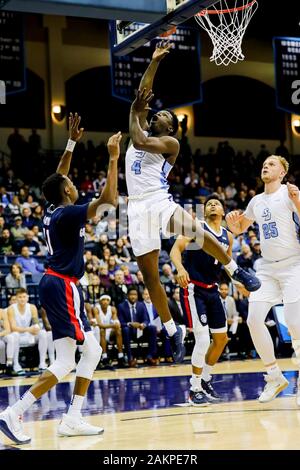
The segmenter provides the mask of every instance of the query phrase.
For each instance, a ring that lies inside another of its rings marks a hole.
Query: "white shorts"
[[[140,256],[150,252],[161,248],[161,231],[164,236],[171,236],[167,229],[168,224],[171,218],[178,206],[173,200],[173,196],[163,190],[139,196],[129,198],[128,210],[129,230],[129,235],[133,251],[136,256]]]
[[[261,282],[261,287],[256,291],[250,293],[249,302],[260,301],[269,302],[275,305],[279,303],[294,303],[300,299],[300,256],[276,262],[270,262],[262,258],[259,261],[256,273]]]

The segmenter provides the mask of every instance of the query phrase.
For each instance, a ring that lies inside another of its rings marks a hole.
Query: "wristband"
[[[69,138],[67,143],[66,150],[66,151],[73,152],[76,144],[76,141],[74,141],[70,139]]]

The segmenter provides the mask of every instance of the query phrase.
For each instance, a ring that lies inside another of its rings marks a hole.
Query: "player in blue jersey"
[[[102,350],[91,331],[84,309],[84,301],[79,282],[84,273],[83,251],[84,247],[84,229],[86,220],[95,216],[99,207],[103,204],[111,204],[115,206],[117,201],[117,175],[119,152],[119,145],[121,138],[120,132],[110,137],[107,146],[110,157],[106,183],[100,197],[85,205],[74,205],[78,197],[78,191],[68,176],[74,147],[83,135],[83,129],[79,127],[81,119],[77,113],[69,117],[69,138],[67,146],[55,173],[48,177],[43,184],[43,193],[49,205],[44,214],[44,234],[48,245],[47,270],[39,285],[41,305],[45,308],[52,330],[56,353],[56,360],[40,377],[34,385],[13,405],[0,414],[0,430],[17,444],[24,444],[30,442],[30,437],[24,434],[20,417],[38,399],[75,368],[75,352],[78,344],[83,344],[83,352],[76,369],[76,380],[72,399],[67,414],[64,414],[58,428],[58,434],[62,436],[98,435],[103,433],[103,428],[91,425],[82,420],[81,408],[94,371],[100,359]]]
[[[241,269],[237,265],[215,240],[208,231],[204,231],[200,223],[196,221],[180,206],[173,201],[173,197],[169,194],[167,177],[176,161],[180,149],[178,140],[174,137],[178,128],[178,121],[175,114],[166,109],[155,113],[148,125],[147,118],[150,102],[153,97],[152,88],[155,75],[161,61],[169,54],[172,44],[160,42],[153,54],[152,59],[142,78],[136,99],[131,105],[129,125],[131,141],[126,153],[126,180],[129,199],[128,210],[129,232],[132,248],[143,276],[152,301],[166,329],[171,341],[175,362],[181,362],[184,357],[184,351],[181,329],[176,326],[172,318],[169,308],[166,294],[160,282],[158,265],[161,242],[161,232],[166,236],[183,234],[187,236],[196,237],[198,243],[205,252],[216,258],[222,263],[233,278],[243,283],[249,291],[257,290],[260,286],[260,280]]]
[[[221,268],[221,264],[216,259],[204,252],[193,239],[180,236],[173,246],[170,255],[178,273],[177,279],[181,289],[181,302],[188,326],[193,328],[195,343],[192,355],[192,374],[189,401],[193,406],[205,406],[211,401],[216,401],[220,398],[211,384],[211,371],[221,355],[228,341],[226,313],[221,302],[218,290],[218,284]],[[222,221],[225,214],[223,204],[216,196],[212,195],[205,201],[205,215],[204,230],[214,236],[230,257],[232,252],[233,236],[222,225]],[[211,344],[209,329],[212,337]]]

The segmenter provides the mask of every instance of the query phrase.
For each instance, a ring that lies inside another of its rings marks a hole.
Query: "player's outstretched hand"
[[[173,46],[173,44],[168,40],[166,41],[162,41],[158,42],[152,56],[152,60],[159,62],[167,55],[168,55],[170,50]]]
[[[145,88],[141,89],[143,90],[139,89],[137,92],[136,97],[132,104],[132,108],[135,112],[140,113],[151,110],[149,106],[150,101],[153,99],[154,95],[152,91],[153,90],[148,90]]]
[[[299,199],[299,188],[295,185],[288,182],[287,185],[289,198],[293,201],[298,201]]]
[[[122,138],[122,135],[120,131],[119,132],[111,136],[108,141],[107,146],[110,157],[111,158],[118,159],[120,154],[120,142]]]
[[[241,220],[243,217],[243,213],[239,213],[241,212],[237,210],[235,210],[230,212],[226,215],[225,219],[229,227],[231,226],[229,225],[238,225]]]
[[[76,142],[80,140],[83,134],[84,129],[79,127],[81,120],[81,115],[80,117],[76,112],[74,116],[71,112],[69,115],[69,136],[71,140],[76,141]]]
[[[190,281],[189,275],[187,271],[184,269],[180,269],[177,274],[176,279],[180,287],[185,288],[187,288]]]

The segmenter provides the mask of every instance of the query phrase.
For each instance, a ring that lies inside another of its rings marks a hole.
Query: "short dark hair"
[[[167,109],[167,111],[171,114],[172,118],[172,122],[173,132],[169,134],[171,135],[176,135],[177,132],[179,127],[179,123],[177,115],[171,110]]]
[[[212,193],[214,194],[209,195],[206,199],[204,203],[204,207],[206,207],[207,203],[211,200],[215,200],[219,201],[222,205],[224,210],[225,210],[225,205],[223,200],[221,199],[220,198],[217,193]]]
[[[62,175],[58,173],[54,173],[48,177],[44,182],[42,185],[42,190],[46,200],[50,203],[56,205],[58,205],[62,200],[62,190],[66,182],[66,180],[63,175]]]
[[[133,291],[135,291],[137,294],[138,296],[138,289],[136,287],[132,286],[131,285],[128,289],[127,294],[128,295]]]

